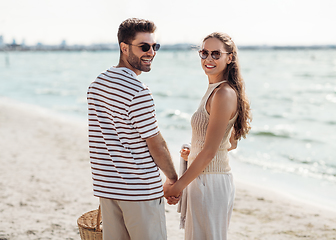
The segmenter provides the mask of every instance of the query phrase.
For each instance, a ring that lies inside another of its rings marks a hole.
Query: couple
[[[131,18],[121,23],[118,32],[120,55],[119,64],[101,73],[89,86],[88,93],[89,146],[94,195],[100,198],[103,223],[103,240],[156,240],[167,239],[165,218],[164,197],[166,197],[169,204],[175,204],[179,201],[182,190],[188,186],[188,197],[185,239],[227,239],[227,232],[232,211],[235,191],[227,155],[228,151],[235,148],[239,138],[245,137],[250,128],[250,107],[246,97],[238,63],[236,46],[228,35],[220,33],[213,33],[206,37],[199,52],[203,69],[208,78],[209,84],[207,91],[191,120],[192,136],[190,154],[188,150],[182,150],[181,156],[188,161],[188,168],[180,179],[178,179],[168,148],[159,130],[156,118],[153,99],[150,90],[136,78],[143,71],[147,72],[151,70],[151,64],[160,45],[156,43],[154,34],[156,27],[153,22],[141,19]],[[159,169],[165,174],[167,181],[162,185]]]

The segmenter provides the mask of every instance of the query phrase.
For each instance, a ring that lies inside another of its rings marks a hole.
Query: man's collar
[[[118,70],[123,71],[128,74],[134,77],[135,78],[137,78],[137,74],[135,72],[128,68],[124,67],[117,67],[113,66],[112,68],[115,70]]]

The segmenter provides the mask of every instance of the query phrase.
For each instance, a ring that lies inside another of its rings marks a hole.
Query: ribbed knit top
[[[209,121],[209,114],[206,109],[206,104],[209,97],[217,86],[227,81],[221,81],[221,82],[209,84],[208,88],[200,103],[199,107],[193,115],[191,119],[192,134],[190,154],[188,158],[188,164],[189,166],[201,151],[204,145],[206,133]],[[229,165],[228,150],[231,146],[230,141],[229,141],[233,127],[237,117],[237,113],[229,122],[227,126],[226,131],[223,137],[218,150],[215,156],[204,170],[203,172],[204,174],[215,173],[224,173],[228,172],[232,169]]]

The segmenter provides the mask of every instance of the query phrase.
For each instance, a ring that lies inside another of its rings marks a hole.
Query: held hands
[[[163,186],[164,194],[164,196],[167,200],[167,202],[169,205],[173,205],[177,204],[181,197],[181,191],[177,190],[176,181],[177,180],[167,179]],[[190,150],[186,148],[185,148],[180,151],[180,153],[182,158],[186,161],[188,161],[188,157],[190,153]]]
[[[181,198],[181,194],[173,191],[174,190],[173,188],[174,184],[176,181],[169,179],[167,179],[163,186],[164,193],[164,197],[167,199],[167,203],[170,205],[176,205],[180,199]]]

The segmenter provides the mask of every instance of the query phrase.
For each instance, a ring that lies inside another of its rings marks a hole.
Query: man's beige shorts
[[[102,214],[103,228],[103,240],[166,240],[167,238],[165,214],[164,199],[162,198],[149,201],[123,201],[100,198],[100,202]]]

